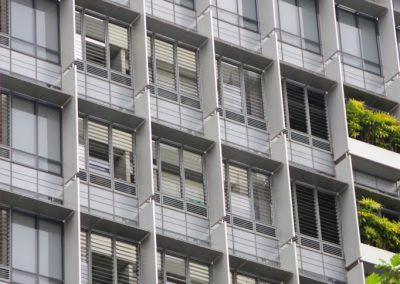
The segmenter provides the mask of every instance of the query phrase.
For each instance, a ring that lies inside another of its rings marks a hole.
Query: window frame
[[[284,106],[284,115],[285,119],[284,120],[286,129],[290,131],[300,132],[304,135],[306,135],[311,138],[320,140],[328,142],[331,144],[331,129],[329,121],[329,112],[327,103],[327,99],[328,93],[314,87],[297,82],[287,78],[282,78],[282,90]],[[288,83],[295,86],[303,89],[303,94],[304,98],[306,119],[307,133],[296,129],[292,129],[290,125],[290,121],[289,102],[287,94],[287,85]],[[308,97],[308,91],[319,94],[319,95],[323,96],[324,103],[325,107],[325,112],[327,133],[328,139],[326,139],[313,135],[312,134],[312,130],[310,114],[310,107]]]
[[[33,25],[34,35],[33,33],[34,42],[30,43],[26,41],[21,39],[16,39],[33,45],[32,46],[34,50],[33,54],[13,48],[12,38],[14,38],[12,35],[12,24],[11,20],[12,14],[11,8],[12,4],[10,3],[14,0],[8,0],[8,35],[10,39],[10,43],[11,49],[28,56],[32,56],[40,60],[53,64],[60,65],[61,63],[61,44],[60,11],[60,2],[56,0],[45,0],[57,4],[57,19],[58,19],[57,23],[58,27],[57,26],[58,39],[57,41],[58,49],[55,55],[57,56],[57,62],[47,59],[38,56],[37,29],[36,14],[37,6],[36,4],[37,0],[32,0],[32,9],[35,11],[33,17],[33,21],[34,21]],[[50,49],[42,47],[46,50]],[[50,52],[54,52],[52,49]]]
[[[85,146],[85,168],[81,170],[108,178],[113,181],[119,181],[130,184],[137,186],[137,171],[136,164],[137,166],[136,153],[136,131],[128,128],[121,125],[114,124],[109,122],[83,113],[79,113],[78,119],[82,119],[83,124],[82,125],[84,148]],[[101,174],[96,171],[91,170],[89,163],[90,157],[90,153],[88,130],[89,121],[103,126],[107,127],[108,139],[108,154],[109,160],[108,164],[109,170],[109,175]],[[133,176],[133,182],[128,181],[115,177],[114,156],[114,151],[112,130],[115,129],[132,135],[132,148]],[[83,145],[79,143],[79,141],[78,144]]]
[[[215,60],[216,60],[217,77],[218,99],[218,103],[220,107],[224,111],[228,111],[238,113],[238,111],[230,109],[225,107],[224,102],[224,80],[222,66],[223,63],[227,64],[232,65],[238,68],[239,72],[240,93],[241,101],[242,101],[241,106],[242,111],[239,114],[259,121],[267,122],[266,100],[265,95],[265,89],[262,78],[263,71],[256,68],[234,60],[221,56],[217,55]],[[263,115],[263,118],[258,117],[257,115],[249,114],[248,111],[248,103],[246,94],[245,71],[248,71],[259,74],[260,78],[261,95]],[[226,116],[219,113],[224,117]]]
[[[156,193],[166,194],[166,195],[183,201],[183,202],[205,207],[208,207],[207,179],[206,174],[206,158],[205,153],[186,145],[181,144],[157,137],[153,137],[152,142],[155,146],[156,157],[153,157],[153,174],[157,176],[154,177],[156,184],[154,185]],[[161,150],[160,143],[170,147],[173,147],[178,150],[179,160],[179,182],[180,186],[179,191],[180,195],[179,197],[173,196],[163,191],[161,184],[162,167],[161,162]],[[202,182],[203,200],[199,201],[204,203],[196,203],[193,201],[188,200],[188,197],[185,186],[185,180],[186,180],[184,163],[183,158],[184,151],[186,151],[201,156],[202,178]]]
[[[236,161],[225,159],[223,162],[224,187],[225,203],[225,207],[227,214],[248,220],[252,221],[269,226],[275,226],[274,205],[274,201],[271,182],[272,177],[270,173],[264,170],[254,167],[248,166]],[[230,172],[229,165],[234,167],[239,168],[246,171],[247,187],[248,196],[250,205],[250,218],[239,215],[232,210],[232,190],[230,178]],[[262,220],[258,220],[256,216],[255,203],[254,189],[254,185],[252,175],[256,173],[264,175],[269,179],[269,188],[267,188],[271,197],[271,204],[263,204],[269,206],[270,216],[266,216],[272,222],[266,222]]]
[[[338,35],[340,47],[340,52],[344,54],[360,60],[361,62],[361,67],[355,65],[344,61],[341,57],[342,64],[351,66],[353,67],[378,76],[383,76],[382,64],[380,39],[379,28],[379,19],[373,17],[363,13],[355,11],[351,9],[340,5],[336,5],[335,11],[336,15],[336,22],[338,29]],[[343,51],[342,42],[342,32],[340,26],[340,20],[339,11],[350,14],[354,17],[355,26],[354,26],[357,30],[359,38],[358,44],[361,57],[356,56]],[[359,25],[359,17],[373,22],[375,27],[376,35],[375,37],[376,41],[377,54],[379,62],[375,63],[364,58],[364,49],[362,41],[362,34]],[[367,62],[374,65],[379,68],[379,72],[375,72],[368,70],[365,66]]]
[[[63,131],[62,118],[63,114],[62,109],[58,106],[54,104],[47,102],[42,101],[26,95],[13,91],[6,91],[4,89],[2,93],[7,95],[9,100],[8,115],[8,129],[9,139],[10,159],[12,163],[20,165],[40,171],[44,172],[58,176],[63,176]],[[13,98],[17,98],[28,102],[33,104],[34,110],[33,114],[35,117],[35,128],[36,126],[35,138],[36,142],[35,153],[31,153],[23,151],[24,150],[14,149],[13,144],[13,134],[12,125],[13,121],[12,117],[13,111]],[[48,158],[43,157],[39,155],[38,115],[38,105],[40,105],[52,108],[58,110],[59,115],[60,137],[60,161],[58,161]],[[33,157],[35,161],[35,166],[30,165],[22,162],[15,161],[13,158],[13,152],[15,151],[27,154]],[[55,164],[60,167],[60,172],[55,172],[50,170],[46,170],[39,167],[39,160],[41,159],[48,161]]]
[[[318,42],[305,38],[303,34],[304,32],[301,26],[301,19],[302,17],[300,11],[299,0],[295,0],[295,6],[297,11],[299,23],[298,24],[300,31],[300,35],[296,35],[282,29],[281,19],[280,14],[280,4],[281,0],[276,0],[277,6],[278,29],[279,41],[284,42],[284,43],[307,51],[322,56],[323,53],[321,39],[320,16],[319,8],[319,4],[318,0],[312,0],[315,4],[315,8],[317,27],[317,32]],[[282,31],[292,36],[294,36],[300,39],[300,47],[292,43],[282,40]],[[306,49],[305,42],[310,42],[318,47],[318,52],[307,48]]]
[[[172,39],[168,37],[155,33],[148,31],[146,42],[151,44],[148,48],[151,54],[147,54],[149,60],[148,61],[149,68],[150,84],[166,90],[171,91],[177,94],[177,95],[184,96],[198,100],[201,103],[200,77],[200,71],[199,48],[190,45],[177,40]],[[157,73],[157,61],[155,43],[156,40],[172,45],[173,53],[173,68],[174,86],[169,86],[167,87],[162,85],[158,82]],[[189,94],[182,91],[180,85],[181,78],[179,71],[179,67],[178,48],[184,49],[194,53],[195,57],[196,83],[195,82],[196,95]]]
[[[76,25],[74,28],[74,33],[81,37],[82,61],[87,64],[92,64],[97,67],[131,78],[133,78],[132,49],[132,34],[131,36],[132,29],[130,25],[121,21],[88,9],[76,6],[74,12],[80,14],[80,21],[79,32],[76,31]],[[86,24],[85,17],[86,15],[103,21],[104,33],[105,64],[105,66],[87,60],[87,51],[86,46],[87,42],[86,29]],[[120,27],[127,29],[128,39],[127,37],[128,51],[128,67],[129,73],[125,74],[124,72],[116,70],[111,67],[110,47],[109,28],[109,24],[113,24]]]

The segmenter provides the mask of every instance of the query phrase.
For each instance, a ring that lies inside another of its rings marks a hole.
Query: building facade
[[[143,283],[233,284],[300,283],[362,283],[379,258],[390,258],[390,252],[361,243],[357,213],[357,199],[370,196],[384,205],[383,215],[400,220],[400,154],[349,137],[346,116],[346,102],[353,98],[364,101],[370,108],[398,116],[400,73],[397,27],[400,23],[400,0],[9,0],[0,1],[0,283]]]

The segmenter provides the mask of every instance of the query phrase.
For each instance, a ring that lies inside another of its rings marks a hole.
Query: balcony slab
[[[394,253],[378,248],[365,244],[361,243],[361,260],[363,261],[364,265],[364,272],[368,275],[373,272],[374,268],[375,265],[379,263],[383,260],[389,262]]]

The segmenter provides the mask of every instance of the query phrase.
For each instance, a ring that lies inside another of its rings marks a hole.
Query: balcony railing
[[[16,74],[20,76],[24,76],[47,85],[54,86],[61,89],[61,67],[58,65],[35,57],[30,55],[24,54],[20,52],[12,50],[10,47],[10,40],[9,36],[4,34],[0,34],[0,70],[3,70],[12,74]]]
[[[178,198],[159,192],[155,193],[156,211],[156,225],[158,233],[175,238],[182,239],[182,238],[190,242],[202,245],[209,245],[210,241],[210,225],[208,217],[208,208],[205,206],[188,202],[180,198]]]
[[[152,119],[168,126],[172,126],[178,129],[196,133],[199,134],[203,134],[203,115],[199,98],[196,98],[180,94],[173,90],[168,90],[165,88],[158,87],[154,85],[149,86],[151,106],[151,111]]]
[[[342,53],[343,78],[344,82],[357,87],[371,91],[380,95],[384,95],[386,90],[385,89],[385,83],[384,79],[381,75],[374,73],[366,71],[361,65],[370,65],[379,70],[381,67],[380,65],[343,52]],[[350,63],[352,61],[360,63],[360,67],[359,65]],[[363,63],[361,64],[361,60]]]
[[[33,198],[47,201],[58,204],[62,204],[64,197],[64,189],[63,178],[57,175],[51,174],[28,167],[14,163],[11,160],[9,147],[1,145],[0,148],[0,186],[2,190],[9,191],[32,197]]]
[[[155,0],[146,0],[146,13],[151,15],[162,19],[185,28],[196,31],[197,29],[197,21],[196,14],[195,10],[173,3],[175,1]]]
[[[324,59],[322,55],[322,46],[320,43],[300,37],[300,36],[287,32],[280,29],[276,29],[279,41],[278,43],[279,53],[280,60],[284,62],[298,66],[311,71],[324,74],[325,73],[324,64]]]
[[[235,44],[253,51],[261,52],[261,36],[258,27],[258,23],[254,21],[250,21],[246,19],[240,15],[215,6],[211,6],[213,13],[213,22],[214,36],[224,41]]]
[[[400,197],[400,181],[394,182],[390,181],[359,171],[354,170],[353,172],[354,180],[355,184],[367,187],[368,188],[396,197]]]
[[[332,283],[338,283],[335,281],[341,281],[346,282],[346,272],[342,249],[339,245],[321,241],[311,237],[302,235],[297,237],[298,248],[297,252],[298,256],[298,261],[300,273],[304,275],[323,279],[328,281],[332,281]]]
[[[335,175],[335,167],[332,154],[330,142],[326,140],[311,136],[304,133],[293,130],[289,130],[288,139],[288,156],[290,161],[300,165],[309,167],[321,172],[323,172],[333,176]]]

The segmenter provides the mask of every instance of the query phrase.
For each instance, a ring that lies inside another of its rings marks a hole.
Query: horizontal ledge
[[[263,264],[258,262],[232,255],[229,255],[230,268],[234,271],[240,271],[248,273],[254,275],[258,277],[263,277],[280,282],[281,282],[288,278],[292,273],[286,270],[279,267],[271,266],[267,264]]]
[[[235,147],[229,146],[225,144],[222,144],[222,151],[223,159],[230,159],[234,161],[239,162],[246,165],[251,167],[255,167],[270,172],[275,172],[281,165],[281,163],[270,158],[263,156],[258,155]]]
[[[40,83],[32,79],[26,78],[18,75],[10,74],[0,73],[0,77],[1,87],[12,91],[33,97],[36,99],[52,103],[59,106],[63,106],[71,97],[71,96],[63,92],[58,89],[52,88],[47,87],[45,83]]]
[[[137,116],[132,113],[125,112],[122,110],[114,109],[108,106],[100,104],[80,98],[78,100],[78,108],[79,112],[84,114],[108,121],[109,122],[113,123],[133,129],[137,129],[141,125],[146,121],[142,118]]]
[[[299,275],[300,281],[300,283],[305,284],[329,284],[333,283],[332,281],[326,280],[322,278],[323,276],[321,275],[321,278],[314,277],[302,274]]]
[[[215,47],[215,51],[216,55],[226,57],[233,60],[238,61],[250,66],[263,70],[269,66],[273,61],[270,59],[264,56],[260,53],[246,49],[236,45],[222,40],[214,37]]]
[[[337,4],[342,5],[357,11],[374,17],[379,18],[385,14],[388,10],[388,8],[378,2],[382,2],[384,1],[368,0],[335,0],[336,5]]]
[[[280,61],[281,75],[286,78],[291,79],[316,88],[320,89],[324,91],[328,91],[338,83],[329,79],[323,74],[317,73],[310,70],[304,69],[296,65],[293,65],[284,61]]]
[[[97,230],[112,234],[131,240],[138,242],[142,241],[148,237],[150,233],[148,231],[138,228],[134,226],[124,224],[116,221],[110,220],[97,216],[81,212],[81,226],[85,228],[90,229]]]
[[[348,184],[338,180],[332,177],[305,169],[303,169],[293,165],[290,165],[290,178],[297,181],[302,182],[328,190],[339,193],[343,190],[348,187]]]
[[[59,221],[65,221],[74,211],[73,209],[57,204],[38,199],[22,194],[9,191],[10,187],[2,184],[0,187],[0,203],[4,204],[13,208],[29,212],[36,214],[34,215],[46,216]]]
[[[217,250],[212,249],[203,245],[198,245],[191,243],[187,242],[187,241],[169,237],[163,235],[157,234],[157,247],[164,249],[168,251],[175,252],[186,256],[193,259],[201,261],[205,263],[210,264],[222,255],[222,252]]]
[[[182,26],[178,26],[170,22],[148,14],[146,16],[147,30],[158,34],[195,47],[199,47],[203,45],[203,44],[208,38],[197,33]]]
[[[106,15],[110,17],[124,22],[129,24],[135,21],[140,14],[134,11],[129,7],[120,5],[120,4],[102,0],[98,1],[88,0],[76,0],[75,2],[77,6],[84,8]]]
[[[190,146],[191,147],[202,151],[206,151],[215,144],[214,142],[200,136],[176,129],[168,127],[159,123],[152,122],[152,134],[160,138],[163,138],[170,141],[180,143],[186,146]]]

